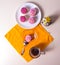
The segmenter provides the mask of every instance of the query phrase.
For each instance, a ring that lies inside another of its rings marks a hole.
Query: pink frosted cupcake
[[[37,10],[38,9],[34,8],[30,10],[30,14],[31,16],[35,16],[37,14]]]
[[[27,35],[25,38],[26,41],[29,42],[33,39],[32,38],[31,35]]]
[[[31,17],[30,16],[29,21],[30,24],[34,24],[36,21],[35,17]]]
[[[21,22],[25,22],[26,21],[26,17],[25,16],[21,16],[20,19]]]
[[[24,14],[26,14],[28,11],[27,7],[23,7],[22,9],[21,7],[21,12]]]

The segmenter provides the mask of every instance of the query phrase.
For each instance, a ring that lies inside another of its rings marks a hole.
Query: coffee
[[[34,47],[31,51],[31,53],[35,56],[39,54],[39,50],[35,48]]]
[[[40,56],[40,49],[36,47],[34,47],[30,49],[30,56],[34,58],[36,58]]]

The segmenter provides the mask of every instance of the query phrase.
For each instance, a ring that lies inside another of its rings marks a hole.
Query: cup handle
[[[45,53],[45,51],[42,51],[40,54],[44,55]]]

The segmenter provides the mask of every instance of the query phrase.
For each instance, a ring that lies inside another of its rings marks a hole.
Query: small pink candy
[[[25,38],[26,41],[29,42],[33,39],[32,38],[30,35],[27,35]]]
[[[26,17],[25,16],[21,16],[20,19],[21,22],[25,22],[26,21]]]

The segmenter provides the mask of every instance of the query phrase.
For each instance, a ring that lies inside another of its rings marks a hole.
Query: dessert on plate
[[[36,22],[36,18],[34,17],[30,17],[29,19],[29,23],[32,24],[34,24]]]
[[[20,16],[20,20],[21,22],[25,22],[27,20],[26,17],[27,16]]]
[[[28,12],[28,8],[26,7],[22,7],[21,9],[21,13],[24,14],[26,14]]]
[[[37,9],[36,8],[32,8],[31,10],[30,8],[30,14],[31,16],[35,16],[37,13]]]

